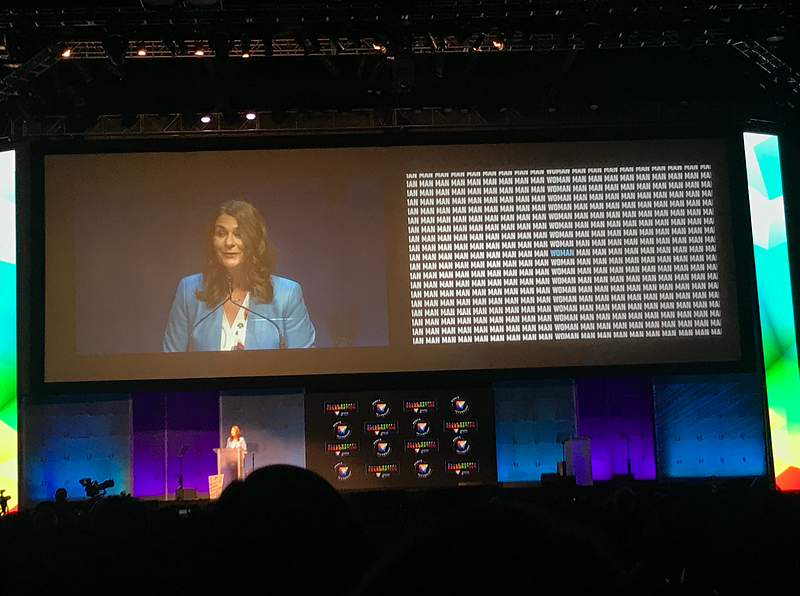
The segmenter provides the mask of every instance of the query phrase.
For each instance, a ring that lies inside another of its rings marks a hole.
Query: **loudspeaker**
[[[176,489],[175,496],[175,500],[195,500],[198,498],[196,488],[185,488],[183,489]]]

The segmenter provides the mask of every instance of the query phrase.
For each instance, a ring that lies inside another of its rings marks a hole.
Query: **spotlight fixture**
[[[256,119],[257,118],[257,114],[255,112],[251,111],[250,111],[245,114],[245,118],[250,121],[252,121]]]
[[[120,68],[124,63],[129,43],[123,36],[123,35],[117,32],[113,32],[108,34],[102,43],[104,49],[112,65]]]
[[[209,44],[214,53],[214,57],[219,60],[224,60],[228,58],[231,47],[231,37],[225,30],[220,30],[213,33]]]
[[[180,52],[178,45],[176,41],[175,36],[169,28],[165,28],[162,33],[162,40],[164,45],[173,57],[178,55]],[[185,48],[184,51],[185,54]]]
[[[263,50],[265,57],[271,57],[273,54],[273,32],[268,31],[263,34],[264,36],[262,40]]]
[[[504,50],[506,46],[506,39],[503,34],[499,34],[496,38],[492,40],[493,46],[500,51]]]
[[[482,51],[481,47],[484,42],[486,37],[485,33],[480,32],[474,41],[470,46],[472,51],[478,52]]]
[[[144,41],[142,41],[137,43],[136,48],[136,54],[141,57],[143,57],[147,55],[147,51],[146,46]]]
[[[429,31],[428,34],[429,43],[431,50],[435,52],[442,51],[446,48],[446,42],[443,36],[439,32]]]
[[[297,42],[303,49],[305,55],[318,54],[322,53],[320,42],[315,34],[305,29],[299,31],[294,35]]]
[[[248,34],[244,33],[241,40],[241,58],[247,59],[251,57],[251,53],[250,49],[251,47],[251,42],[250,38]]]
[[[207,124],[211,122],[211,116],[207,114],[203,114],[200,118],[200,120],[203,124]]]
[[[386,54],[387,52],[387,46],[384,44],[380,43],[376,41],[373,41],[371,45],[374,50],[383,53],[381,54]]]
[[[696,42],[700,32],[699,26],[696,20],[691,18],[686,18],[681,23],[678,29],[678,44],[681,49],[687,51],[691,49]]]
[[[195,43],[194,50],[193,54],[196,56],[201,57],[205,55],[205,46],[203,42],[201,41],[196,41]]]
[[[72,53],[71,48],[67,47],[61,51],[61,55],[63,58],[67,58],[71,57]]]

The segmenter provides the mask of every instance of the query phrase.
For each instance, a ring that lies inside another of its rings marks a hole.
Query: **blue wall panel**
[[[563,447],[560,440],[575,434],[575,406],[572,380],[496,383],[494,386],[498,482],[521,482],[540,481],[542,473],[556,473],[557,462],[563,460]]]
[[[763,413],[764,401],[761,383],[758,375],[744,375],[685,376],[654,377],[654,404],[659,476],[663,478],[682,478],[760,476],[767,474],[766,446]]]
[[[99,482],[112,479],[116,485],[108,493],[131,492],[130,437],[130,404],[127,397],[106,396],[99,398],[92,397],[84,401],[73,401],[79,398],[73,396],[68,402],[26,405],[25,462],[25,495],[32,501],[52,500],[57,488],[65,488],[70,498],[85,497],[85,492],[78,480],[88,477]]]

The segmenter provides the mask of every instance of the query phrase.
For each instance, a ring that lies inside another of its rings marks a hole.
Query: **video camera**
[[[105,490],[114,486],[114,479],[109,479],[100,483],[89,478],[82,478],[78,482],[84,487],[87,497],[92,498],[98,496],[105,495]]]

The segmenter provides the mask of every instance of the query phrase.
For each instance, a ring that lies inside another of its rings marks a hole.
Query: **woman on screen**
[[[202,273],[187,276],[180,281],[170,312],[163,342],[164,352],[187,351],[221,351],[251,349],[297,348],[314,347],[315,329],[309,318],[300,284],[273,274],[276,262],[276,251],[269,241],[262,216],[251,204],[241,201],[228,201],[218,207],[207,233],[205,262]]]

